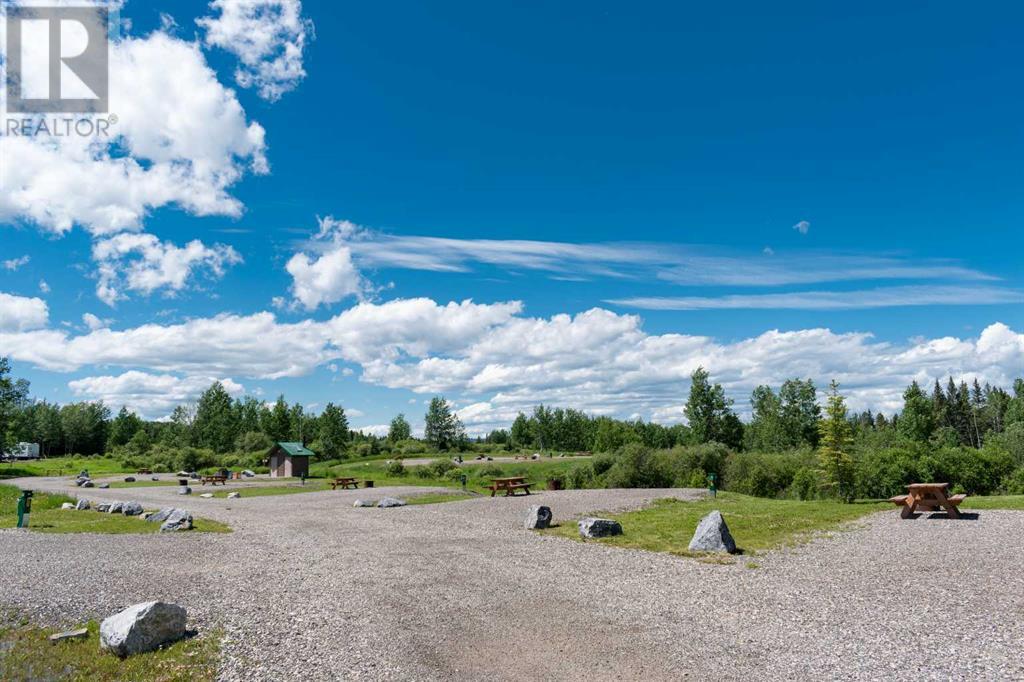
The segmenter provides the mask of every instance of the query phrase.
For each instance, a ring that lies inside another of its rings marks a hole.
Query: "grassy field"
[[[834,530],[844,523],[855,520],[871,513],[894,508],[888,503],[867,503],[849,504],[827,501],[808,501],[774,500],[720,492],[717,498],[688,502],[666,499],[656,501],[652,506],[641,510],[606,516],[621,522],[624,535],[587,542],[599,542],[615,546],[690,556],[687,547],[701,518],[715,508],[721,511],[739,549],[748,554],[803,542],[822,532]],[[544,532],[579,539],[576,523],[566,523]]]
[[[994,509],[1017,510],[1024,510],[1024,495],[1015,495],[1011,496],[970,496],[966,498],[960,506],[960,509],[969,510],[973,509],[977,510]]]
[[[74,511],[60,509],[63,503],[76,501],[68,496],[42,493],[38,493],[33,498],[30,519],[30,530],[46,533],[146,534],[159,532],[160,523],[146,523],[139,517],[130,517],[119,514],[108,514],[92,510]],[[12,486],[0,485],[0,528],[12,528],[17,526],[17,500],[21,491]],[[230,528],[224,524],[209,519],[193,518],[194,531],[223,533],[230,532]]]
[[[250,484],[244,487],[240,485],[232,489],[226,489],[219,486],[215,487],[192,486],[194,494],[200,494],[204,492],[212,492],[216,498],[226,498],[229,493],[237,490],[243,498],[252,497],[283,495],[317,492],[330,489],[330,483],[325,479],[307,479],[304,485],[297,481],[293,483],[288,483],[281,485],[262,485]]]
[[[122,473],[136,473],[132,471],[126,471],[119,461],[113,458],[97,456],[93,457],[58,457],[36,460],[17,462],[5,462],[0,465],[0,479],[28,476],[71,476],[87,469],[92,477]]]
[[[0,626],[0,679],[12,682],[27,682],[32,680],[116,682],[122,680],[131,680],[139,682],[197,682],[215,679],[219,649],[220,634],[216,632],[180,641],[157,651],[133,656],[122,660],[111,654],[99,651],[99,626],[95,621],[87,624],[89,632],[87,638],[51,644],[47,636],[57,631],[18,625]]]

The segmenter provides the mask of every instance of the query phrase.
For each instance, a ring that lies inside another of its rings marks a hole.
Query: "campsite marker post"
[[[18,515],[17,528],[28,528],[29,522],[33,492],[32,490],[22,490],[21,495],[18,501],[17,511]]]

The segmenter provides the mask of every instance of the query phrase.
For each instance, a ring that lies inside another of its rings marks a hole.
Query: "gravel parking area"
[[[1024,577],[1018,567],[1024,544],[1024,512],[983,511],[976,520],[899,519],[896,512],[873,515],[851,529],[800,547],[756,557],[758,568],[747,568],[745,558],[729,566],[541,536],[520,528],[528,504],[551,505],[559,522],[587,512],[638,507],[657,497],[696,497],[701,491],[615,490],[545,492],[526,498],[488,498],[387,510],[352,508],[352,502],[367,491],[335,491],[233,500],[180,499],[172,488],[81,491],[90,499],[137,499],[150,507],[178,504],[199,515],[230,523],[235,533],[134,536],[46,535],[14,530],[0,531],[5,580],[0,581],[0,606],[17,608],[45,625],[101,617],[139,600],[164,599],[185,605],[197,627],[222,626],[227,634],[221,676],[225,680],[421,679],[425,680],[526,679],[887,679],[908,674],[921,679],[1024,679]],[[380,489],[374,495],[410,493],[409,489]],[[32,479],[35,488],[61,484]]]

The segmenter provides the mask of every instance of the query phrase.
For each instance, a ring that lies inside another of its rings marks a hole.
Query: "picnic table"
[[[525,477],[508,477],[504,478],[495,478],[491,479],[492,483],[489,487],[493,498],[499,490],[505,490],[505,496],[514,496],[517,490],[524,490],[526,495],[530,494],[529,488],[530,484],[526,482]]]
[[[337,477],[332,480],[331,484],[332,490],[336,490],[339,486],[343,489],[351,488],[356,489],[358,488],[358,479],[351,477]]]
[[[892,497],[889,501],[901,507],[901,518],[910,518],[916,511],[929,512],[945,510],[949,518],[957,519],[961,516],[957,507],[967,496],[963,494],[948,495],[949,483],[917,483],[906,486],[908,494]]]
[[[219,475],[207,475],[201,477],[201,485],[206,485],[208,482],[215,486],[218,482],[219,484],[226,485],[227,476]]]

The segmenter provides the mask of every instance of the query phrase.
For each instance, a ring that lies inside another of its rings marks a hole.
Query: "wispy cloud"
[[[30,256],[24,255],[18,258],[3,260],[0,264],[5,269],[11,271],[15,271],[27,264],[30,260]]]
[[[811,225],[809,221],[805,220],[801,220],[792,226],[793,229],[797,231],[801,234],[806,235],[809,231]]]
[[[930,305],[975,305],[1017,303],[1024,302],[1024,292],[1006,288],[986,286],[899,286],[850,291],[821,291],[744,295],[729,295],[713,297],[637,297],[606,300],[609,304],[627,307],[654,310],[786,309],[809,310],[841,310]]]

